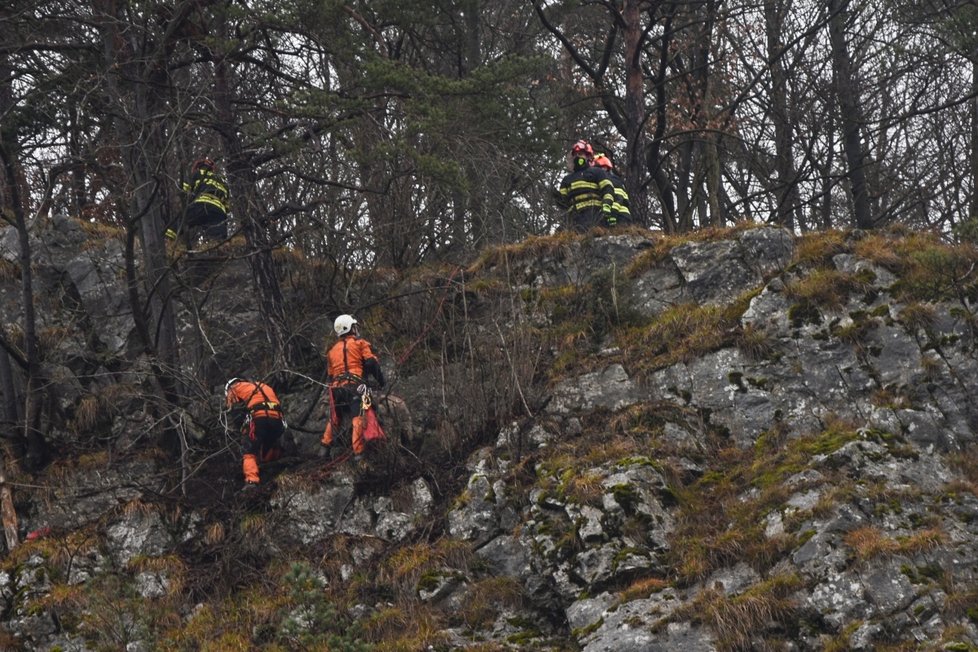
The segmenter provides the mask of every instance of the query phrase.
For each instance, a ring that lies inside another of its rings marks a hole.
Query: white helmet
[[[231,387],[236,383],[241,382],[243,379],[235,377],[228,380],[225,386],[225,395],[229,392]]]
[[[350,332],[354,325],[359,322],[350,315],[344,314],[337,317],[334,322],[334,331],[338,337],[342,336]]]

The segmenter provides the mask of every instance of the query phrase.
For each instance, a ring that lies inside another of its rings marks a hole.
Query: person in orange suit
[[[358,323],[351,315],[346,314],[338,316],[334,322],[334,331],[338,339],[327,352],[327,380],[329,384],[329,418],[320,443],[327,448],[333,444],[334,434],[338,432],[344,419],[348,417],[352,420],[351,444],[355,460],[359,461],[365,449],[365,408],[362,398],[366,390],[366,376],[373,376],[381,389],[385,382],[380,364],[368,341],[360,337]]]
[[[237,378],[232,378],[225,385],[227,409],[243,408],[246,412],[242,429],[244,437],[244,452],[242,465],[246,489],[260,484],[259,462],[265,463],[274,461],[281,457],[282,452],[280,441],[286,428],[282,407],[273,388],[265,383]]]

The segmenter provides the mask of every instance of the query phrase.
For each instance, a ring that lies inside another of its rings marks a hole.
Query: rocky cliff
[[[978,252],[915,233],[820,233],[798,238],[775,228],[745,227],[679,239],[630,230],[586,237],[563,234],[488,251],[465,266],[373,275],[360,281],[355,304],[404,404],[383,412],[390,440],[362,466],[321,456],[317,443],[322,428],[320,343],[333,316],[310,286],[323,267],[294,255],[278,255],[294,322],[308,358],[289,371],[262,368],[259,315],[241,287],[249,282],[247,263],[230,249],[206,260],[180,259],[178,311],[190,390],[183,405],[161,406],[132,330],[119,240],[60,218],[35,230],[35,267],[47,376],[58,388],[47,437],[53,457],[41,470],[12,479],[23,544],[5,553],[0,574],[1,646],[29,650],[244,650],[249,649],[522,650],[977,649],[978,641],[978,421],[975,325]],[[276,374],[291,425],[289,458],[263,468],[263,490],[242,496],[237,441],[217,423],[224,375]],[[0,292],[6,332],[14,333],[21,318],[15,234],[0,232]],[[154,442],[161,427],[181,432],[181,451],[161,450]]]

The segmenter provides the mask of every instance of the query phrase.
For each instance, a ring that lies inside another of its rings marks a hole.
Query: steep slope
[[[390,446],[372,451],[367,469],[318,456],[319,341],[327,334],[326,304],[309,294],[310,276],[323,270],[298,256],[280,256],[298,337],[308,343],[309,363],[286,374],[264,368],[249,336],[261,325],[238,292],[248,268],[234,257],[180,268],[194,277],[181,297],[184,345],[212,347],[186,374],[203,380],[183,408],[162,413],[146,395],[146,363],[131,345],[122,301],[106,327],[105,300],[123,290],[109,276],[85,289],[78,252],[113,252],[115,245],[78,232],[68,221],[59,228],[76,238],[62,255],[43,258],[40,297],[77,296],[69,313],[52,306],[44,318],[65,333],[47,360],[61,371],[64,425],[50,434],[61,456],[15,489],[22,530],[35,536],[6,555],[0,580],[6,646],[12,649],[322,649],[445,650],[974,649],[978,644],[978,456],[976,452],[975,251],[918,234],[820,233],[798,239],[779,229],[746,227],[680,239],[628,231],[582,237],[563,233],[485,252],[470,266],[378,274],[359,282],[358,314],[382,347],[394,390],[411,410],[386,412]],[[256,496],[241,496],[235,440],[216,425],[218,377],[229,372],[282,377],[296,455],[262,471],[268,485]],[[163,418],[185,429],[181,459],[151,444]],[[18,317],[11,273],[1,289],[8,325]],[[96,270],[110,256],[88,254]]]

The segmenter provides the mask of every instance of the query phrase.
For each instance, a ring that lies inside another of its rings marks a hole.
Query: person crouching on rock
[[[239,378],[231,378],[225,386],[227,410],[242,409],[246,412],[244,416],[241,431],[244,438],[244,452],[242,465],[246,490],[260,484],[259,462],[265,463],[274,461],[281,457],[282,451],[280,440],[286,428],[282,407],[273,389],[267,384]]]

